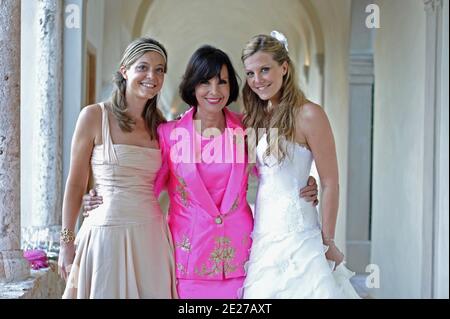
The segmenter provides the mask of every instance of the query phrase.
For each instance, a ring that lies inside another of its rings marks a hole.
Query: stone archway
[[[162,99],[166,104],[165,109],[172,105],[177,92],[176,88],[189,56],[199,45],[207,43],[217,46],[229,53],[235,67],[242,76],[240,51],[247,40],[252,36],[259,33],[268,33],[272,30],[276,29],[286,34],[290,43],[289,47],[293,59],[297,65],[297,74],[302,74],[301,83],[305,85],[316,103],[322,103],[324,99],[324,41],[321,25],[315,9],[310,0],[286,0],[274,5],[272,1],[245,2],[235,1],[224,3],[217,0],[217,4],[198,1],[184,3],[165,1],[143,0],[138,10],[134,26],[134,36],[148,34],[158,39],[165,45],[169,52],[169,71],[162,93]],[[212,19],[208,17],[208,11],[215,7],[221,8],[221,12]],[[219,23],[223,24],[218,28],[213,26]],[[291,10],[286,10],[287,6],[292,6]],[[260,13],[268,16],[260,17]],[[240,30],[235,30],[238,25]]]
[[[142,35],[142,30],[146,15],[147,15],[153,2],[153,0],[142,0],[137,11],[134,24],[133,26],[132,35],[133,38],[136,38]]]

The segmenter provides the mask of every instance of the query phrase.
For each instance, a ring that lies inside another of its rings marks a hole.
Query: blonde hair
[[[114,75],[113,82],[116,87],[113,91],[111,99],[111,111],[118,123],[122,131],[131,132],[136,122],[127,114],[126,89],[126,80],[120,71],[117,71]],[[157,41],[153,39],[144,37],[134,40],[126,49],[121,60],[120,65],[128,69],[143,55],[147,52],[153,51],[162,55],[165,62],[164,73],[167,73],[167,53],[164,47]],[[162,113],[157,107],[158,94],[146,102],[142,115],[149,130],[150,136],[152,140],[157,139],[157,128],[159,124],[166,122],[166,121]]]
[[[277,147],[279,164],[283,161],[287,153],[286,146],[280,138],[284,138],[289,141],[294,141],[295,135],[295,120],[297,112],[307,101],[306,97],[297,84],[295,69],[286,49],[282,43],[274,37],[267,35],[257,35],[250,40],[242,51],[241,61],[244,63],[247,58],[260,51],[271,54],[273,59],[280,65],[287,61],[287,71],[283,78],[279,105],[273,109],[271,114],[268,109],[269,100],[264,101],[260,99],[257,94],[253,92],[246,82],[243,89],[244,115],[243,123],[247,127],[253,128],[257,133],[259,128],[263,128],[267,129],[274,128],[278,128],[278,139],[269,138],[269,129],[266,136],[270,147],[266,151],[265,155],[269,155],[272,150]]]

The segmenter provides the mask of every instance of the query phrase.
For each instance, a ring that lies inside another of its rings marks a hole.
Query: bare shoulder
[[[299,109],[296,120],[297,120],[297,125],[304,128],[310,128],[314,126],[319,126],[324,124],[328,122],[327,116],[323,108],[319,105],[309,101]]]
[[[102,113],[101,108],[99,104],[93,104],[85,107],[81,110],[79,115],[76,129],[78,137],[82,137],[94,141],[95,144],[101,144],[101,133],[102,117]]]
[[[300,142],[307,141],[313,135],[320,135],[329,128],[329,123],[328,118],[323,108],[319,105],[315,103],[309,101],[300,107],[298,112],[296,115],[296,119],[295,123],[296,127],[296,134],[297,138]]]
[[[309,101],[307,103],[303,104],[298,113],[297,118],[300,123],[315,121],[322,119],[326,115],[322,107],[319,105]]]
[[[102,113],[101,108],[99,104],[93,104],[91,105],[85,106],[85,107],[81,109],[79,117],[81,121],[86,122],[90,122],[88,123],[93,124],[100,121],[101,123]]]

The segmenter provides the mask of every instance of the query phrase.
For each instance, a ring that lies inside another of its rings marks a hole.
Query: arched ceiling
[[[121,5],[121,11],[120,13],[124,22],[124,24],[127,30],[130,30],[130,33],[134,31],[134,29],[139,18],[140,10],[143,8],[143,4],[152,1],[144,0],[129,0],[123,1],[119,0]],[[119,1],[117,0],[105,0],[106,5],[110,5],[109,1]],[[151,6],[148,5],[147,9]],[[132,35],[134,37],[133,32]]]
[[[321,27],[313,6],[309,0],[248,0],[244,1],[236,0],[194,0],[190,1],[168,0],[134,0],[139,2],[135,7],[135,16],[132,28],[134,37],[145,35],[154,37],[164,44],[169,53],[169,70],[162,94],[162,103],[167,111],[178,109],[180,101],[177,90],[180,79],[189,58],[194,51],[202,44],[209,44],[217,46],[229,54],[238,73],[244,80],[240,58],[242,48],[251,36],[262,33],[269,33],[274,29],[283,32],[288,38],[291,58],[299,65],[310,62],[312,54],[323,52],[323,40]]]
[[[148,13],[150,9],[151,3],[152,5],[153,0],[138,0],[142,2],[138,5],[138,8],[134,22],[134,25],[132,31],[133,38],[135,38],[139,37],[142,33],[143,28],[143,24]]]

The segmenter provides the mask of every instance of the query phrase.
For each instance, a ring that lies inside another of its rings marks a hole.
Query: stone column
[[[62,181],[62,48],[62,33],[63,29],[62,18],[62,0],[38,0],[36,26],[38,31],[37,44],[37,76],[36,80],[38,91],[36,95],[35,120],[33,127],[34,133],[33,149],[34,153],[32,175],[33,190],[32,199],[32,225],[35,229],[41,231],[49,228],[50,232],[57,232],[58,228],[61,223]]]
[[[0,89],[0,282],[9,282],[21,280],[29,276],[29,264],[23,257],[23,253],[20,249],[20,34],[21,12],[21,1],[13,0],[0,0]]]

